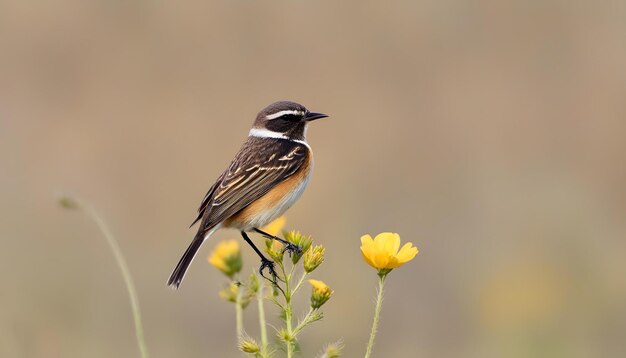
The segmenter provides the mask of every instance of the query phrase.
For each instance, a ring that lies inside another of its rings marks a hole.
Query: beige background
[[[324,344],[343,337],[346,357],[362,356],[370,328],[376,273],[361,261],[359,235],[393,230],[420,248],[418,258],[390,275],[375,352],[379,357],[622,357],[626,351],[626,262],[624,258],[626,226],[626,3],[620,2],[514,1],[194,1],[62,1],[41,3],[0,1],[0,294],[0,357],[138,357],[126,291],[108,247],[92,222],[79,213],[60,210],[54,200],[61,192],[79,195],[97,207],[118,237],[136,281],[144,315],[147,342],[153,357],[236,357],[233,309],[216,295],[226,279],[206,263],[206,255],[219,239],[239,237],[235,231],[220,232],[201,251],[179,293],[166,289],[165,280],[194,233],[187,228],[203,195],[243,141],[256,112],[274,100],[290,99],[332,116],[313,124],[308,133],[317,158],[314,177],[304,197],[289,211],[288,226],[309,233],[327,247],[327,262],[313,275],[331,285],[336,293],[324,309],[327,318],[302,334],[303,357],[312,357]],[[246,310],[247,331],[256,337],[255,309]],[[245,248],[246,271],[259,265],[251,250]]]

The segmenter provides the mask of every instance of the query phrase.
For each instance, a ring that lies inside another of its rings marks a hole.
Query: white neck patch
[[[249,133],[249,136],[257,137],[262,138],[268,138],[287,139],[291,139],[282,133],[273,131],[263,128],[252,128]]]
[[[265,128],[253,128],[249,131],[249,136],[253,137],[262,138],[267,138],[284,139],[303,144],[310,148],[306,140],[299,140],[290,138],[284,134],[279,132],[272,131]]]
[[[294,115],[303,116],[305,113],[303,111],[293,110],[283,110],[276,113],[269,115],[266,116],[266,119],[270,120],[278,118],[284,115]]]

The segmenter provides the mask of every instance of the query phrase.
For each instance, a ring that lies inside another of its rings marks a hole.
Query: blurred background
[[[303,357],[312,357],[327,343],[343,338],[346,357],[363,356],[371,324],[377,274],[361,260],[359,236],[392,230],[421,248],[417,259],[390,274],[374,354],[381,357],[622,357],[626,355],[626,42],[626,2],[541,1],[247,1],[60,1],[45,3],[0,1],[0,258],[0,357],[138,357],[128,296],[120,272],[101,233],[85,215],[60,209],[55,200],[63,193],[75,194],[95,205],[119,241],[135,279],[143,312],[147,343],[153,357],[236,357],[233,307],[217,296],[227,279],[206,262],[206,256],[219,240],[239,237],[236,231],[221,231],[205,245],[178,293],[166,288],[165,281],[196,231],[187,229],[202,197],[244,140],[256,113],[274,100],[291,99],[332,117],[312,124],[307,136],[316,154],[315,175],[305,195],[288,213],[287,228],[303,230],[327,247],[327,262],[313,274],[336,290],[325,310],[326,318],[302,334]],[[246,310],[246,331],[258,337],[255,307]],[[245,248],[245,273],[259,267],[253,251]],[[307,306],[308,294],[301,295],[301,307]],[[268,304],[274,324],[276,311]]]

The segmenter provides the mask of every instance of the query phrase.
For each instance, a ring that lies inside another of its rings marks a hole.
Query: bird
[[[269,105],[258,113],[247,138],[226,169],[209,189],[200,204],[196,218],[190,227],[200,222],[196,234],[168,279],[167,284],[174,289],[178,289],[201,245],[220,228],[231,228],[239,230],[242,237],[253,249],[261,259],[260,273],[264,278],[264,269],[268,269],[276,284],[276,275],[273,262],[265,257],[248,236],[248,232],[256,232],[268,238],[277,240],[286,245],[285,250],[298,253],[299,248],[293,244],[262,231],[263,227],[279,217],[298,200],[307,186],[311,177],[313,166],[313,156],[311,148],[306,139],[306,133],[309,122],[328,117],[328,115],[309,111],[303,105],[290,101],[279,101]]]

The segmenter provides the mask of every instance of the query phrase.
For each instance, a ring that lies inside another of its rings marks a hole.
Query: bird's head
[[[254,123],[253,129],[264,130],[275,133],[277,135],[281,135],[291,139],[304,140],[306,127],[307,123],[316,119],[324,118],[329,116],[324,114],[311,112],[302,105],[294,102],[286,101],[280,101],[271,104],[259,112]]]

